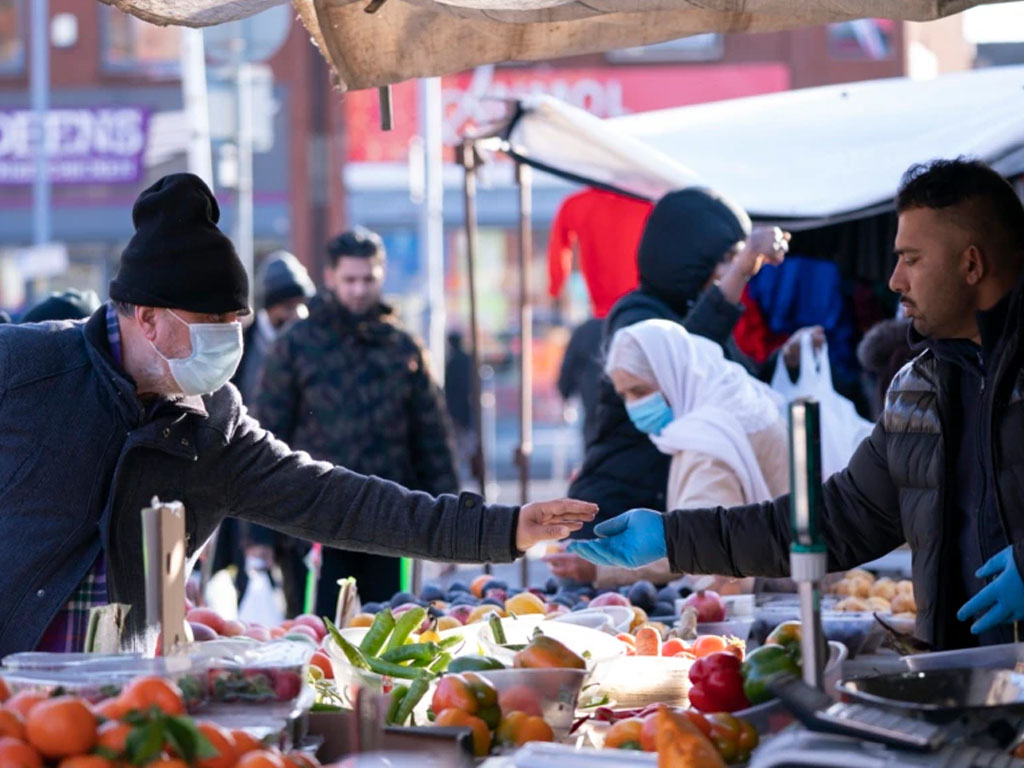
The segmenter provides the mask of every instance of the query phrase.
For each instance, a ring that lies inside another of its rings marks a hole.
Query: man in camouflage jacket
[[[377,234],[358,228],[335,238],[328,246],[329,266],[324,270],[327,291],[311,300],[309,316],[276,341],[268,354],[254,409],[262,425],[294,449],[308,451],[314,458],[340,464],[362,474],[373,475],[435,495],[459,490],[452,450],[452,431],[440,390],[432,380],[420,345],[401,327],[391,309],[380,301],[385,261],[384,247]],[[333,616],[338,577],[355,576],[363,600],[386,600],[399,589],[399,562],[392,557],[325,549],[316,611]]]

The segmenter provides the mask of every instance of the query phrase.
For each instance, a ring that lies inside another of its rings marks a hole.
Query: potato
[[[835,610],[847,612],[861,612],[869,610],[868,603],[864,598],[858,597],[847,597],[835,604]]]
[[[892,608],[889,600],[876,596],[872,596],[866,600],[868,611],[883,613],[891,613]]]
[[[913,594],[913,582],[910,580],[900,580],[897,584],[897,592],[904,593]]]
[[[897,594],[891,602],[891,611],[896,614],[907,612],[916,614],[917,608],[913,594],[902,592]]]
[[[886,577],[876,581],[872,586],[871,591],[871,597],[875,597],[883,599],[890,602],[897,593],[897,584],[891,579]]]
[[[871,573],[863,569],[854,569],[846,572],[845,577],[849,579],[860,578],[867,580],[869,584],[873,584],[875,581],[875,576]]]

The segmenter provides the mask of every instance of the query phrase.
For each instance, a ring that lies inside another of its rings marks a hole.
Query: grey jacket
[[[155,496],[185,503],[188,553],[194,555],[224,516],[232,515],[335,547],[462,562],[507,562],[515,558],[516,508],[492,506],[485,509],[479,497],[469,493],[436,497],[409,491],[396,484],[311,460],[307,454],[290,450],[245,413],[235,386],[227,385],[209,396],[139,401],[132,381],[113,363],[106,338],[104,307],[86,321],[0,327],[0,563],[0,656],[34,648],[48,624],[90,568],[102,546],[106,553],[109,599],[131,605],[129,644],[141,635],[145,610],[140,510]]]

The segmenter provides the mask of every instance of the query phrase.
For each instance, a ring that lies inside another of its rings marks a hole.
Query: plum
[[[321,640],[327,635],[327,629],[322,619],[318,616],[309,613],[297,616],[293,628],[297,628],[300,626],[305,626],[313,630],[316,635],[317,642]]]
[[[628,592],[627,596],[631,604],[642,609],[648,613],[652,612],[658,600],[658,593],[652,582],[645,580],[641,580],[634,583]]]
[[[416,596],[406,592],[398,592],[393,596],[389,602],[391,608],[394,609],[401,605],[410,603],[414,604],[418,604],[418,599]]]
[[[547,594],[555,594],[559,591],[560,587],[559,580],[554,577],[549,577],[545,583],[544,588],[544,592]]]
[[[381,602],[371,602],[363,604],[362,608],[362,612],[371,614],[375,614],[381,611],[384,606]]]
[[[587,609],[591,605],[587,602],[581,601],[573,605],[571,609],[573,611],[579,611]]]
[[[490,605],[502,608],[504,608],[504,599],[493,596],[488,596],[480,601],[479,605]]]
[[[421,588],[420,597],[421,599],[429,603],[437,600],[446,600],[446,593],[441,587],[433,583],[428,583]]]
[[[473,611],[473,606],[465,604],[460,605],[454,605],[449,610],[447,614],[450,617],[455,619],[464,625]]]
[[[450,602],[451,606],[457,606],[461,605],[473,607],[479,604],[479,599],[467,592],[467,593],[460,592],[456,594]]]
[[[498,579],[491,579],[484,584],[482,588],[482,593],[486,593],[488,590],[495,589],[502,590],[507,593],[509,588],[508,582]]]
[[[197,621],[189,621],[193,636],[195,642],[200,642],[218,639],[218,634],[212,628],[205,624]]]
[[[456,593],[469,593],[470,589],[468,585],[461,581],[453,581],[448,587],[448,593],[450,597]]]
[[[500,601],[503,604],[505,600],[507,600],[509,596],[507,590],[499,588],[492,588],[484,591],[483,595],[485,599],[492,599]]]
[[[672,617],[675,613],[675,604],[659,600],[655,605],[651,615],[663,617]]]
[[[661,588],[658,592],[657,598],[659,602],[666,602],[671,604],[674,606],[676,600],[680,598],[680,592],[675,588],[670,586],[666,586]]]

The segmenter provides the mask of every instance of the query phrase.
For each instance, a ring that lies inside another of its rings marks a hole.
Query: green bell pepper
[[[748,654],[741,667],[741,675],[743,679],[743,690],[750,703],[754,705],[767,701],[773,697],[768,687],[768,681],[781,674],[791,674],[797,676],[801,674],[800,666],[782,645],[765,645]]]

